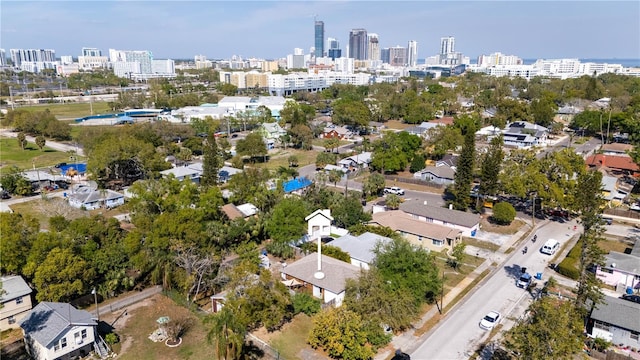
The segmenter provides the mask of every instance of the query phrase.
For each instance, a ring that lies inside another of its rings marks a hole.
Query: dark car
[[[3,199],[10,199],[11,197],[7,191],[2,191],[0,194],[0,198]]]
[[[66,162],[62,162],[57,164],[56,163],[55,168],[60,168],[67,165],[67,163]]]
[[[621,296],[621,300],[622,299],[633,302],[638,303],[640,304],[640,295],[630,295],[629,294]]]
[[[67,182],[65,181],[59,180],[54,183],[60,188],[65,190],[69,188],[69,186]]]

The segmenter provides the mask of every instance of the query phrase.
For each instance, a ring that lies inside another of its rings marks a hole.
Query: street
[[[510,329],[514,323],[513,319],[520,318],[532,300],[531,295],[526,291],[516,286],[515,282],[521,273],[522,267],[526,268],[528,273],[534,275],[538,272],[543,273],[541,282],[547,281],[553,272],[547,268],[554,256],[542,254],[540,249],[547,239],[554,238],[560,242],[561,246],[575,234],[572,223],[549,222],[537,229],[538,240],[534,243],[528,239],[503,263],[499,265],[499,270],[485,280],[483,284],[469,295],[448,314],[446,318],[427,334],[426,339],[411,354],[412,359],[465,359],[470,357],[476,349],[479,343],[488,336],[489,331],[482,330],[479,326],[479,322],[489,311],[496,310],[502,314],[503,331]],[[528,252],[524,255],[521,250],[523,246],[528,246]],[[575,231],[582,231],[580,227]]]

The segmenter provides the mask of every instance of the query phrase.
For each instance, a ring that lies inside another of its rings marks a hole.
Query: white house
[[[377,234],[366,232],[356,237],[348,234],[327,243],[329,245],[337,247],[350,255],[351,264],[363,269],[368,270],[375,257],[375,249],[378,244],[384,244],[392,242],[392,239]]]
[[[629,254],[612,251],[605,256],[605,262],[604,266],[599,266],[596,271],[596,276],[605,284],[616,287],[622,292],[629,288],[636,289],[640,289],[640,241],[636,241],[630,253]]]
[[[360,273],[360,268],[351,264],[323,255],[321,255],[322,272],[324,273],[324,277],[320,278],[314,276],[318,270],[318,253],[313,253],[283,268],[281,274],[285,284],[289,286],[301,286],[310,291],[314,297],[321,299],[325,304],[330,303],[337,307],[341,306],[343,300],[345,295],[345,288],[346,280],[356,278]]]
[[[352,171],[362,168],[367,168],[372,161],[372,152],[362,152],[362,153],[345,158],[338,161],[338,165],[347,170]]]
[[[400,210],[411,215],[415,219],[460,230],[463,236],[471,237],[475,235],[480,226],[480,215],[440,207],[430,206],[421,201],[406,201],[400,204]]]
[[[418,172],[414,173],[414,178],[420,179],[424,181],[430,182],[435,184],[448,185],[453,184],[455,180],[455,169],[449,166],[445,165],[440,165],[438,166],[428,166]]]
[[[75,193],[68,195],[69,205],[70,205],[76,208],[84,208],[88,210],[94,210],[102,207],[107,208],[113,208],[124,204],[124,195],[114,191],[105,189],[106,190],[94,190],[88,187],[82,187],[77,189]]]
[[[100,346],[96,345],[96,331],[97,323],[89,312],[77,309],[67,303],[41,302],[19,323],[23,330],[26,349],[32,358],[40,360],[68,359],[87,356],[91,351],[95,351],[106,356],[106,345],[98,339]]]
[[[318,209],[306,217],[305,216],[305,221],[307,221],[308,225],[307,235],[312,239],[319,237],[328,237],[331,233],[331,224],[334,219],[331,215],[330,209]]]
[[[18,322],[26,316],[32,307],[31,294],[32,290],[23,279],[21,276],[7,276],[0,278],[2,285],[2,291],[0,294],[0,331],[4,331],[10,329],[19,327]]]
[[[596,305],[591,312],[587,326],[587,333],[594,338],[598,337],[604,339],[617,345],[628,346],[636,349],[640,348],[640,304],[630,301],[613,297],[606,296],[603,303]]]

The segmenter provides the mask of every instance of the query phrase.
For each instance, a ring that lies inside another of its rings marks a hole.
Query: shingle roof
[[[455,239],[460,235],[461,231],[456,229],[415,219],[411,215],[399,210],[395,210],[391,211],[379,212],[372,215],[372,222],[382,226],[386,226],[396,231],[400,231],[431,239],[445,241],[448,239]]]
[[[428,218],[466,227],[470,228],[478,224],[480,220],[480,216],[479,215],[456,210],[452,210],[445,208],[424,205],[421,201],[407,201],[400,204],[400,209],[407,213],[414,214]]]
[[[611,251],[609,254],[605,255],[605,266],[608,268],[614,268],[631,274],[640,275],[640,257],[634,255]],[[612,265],[615,264],[615,266]]]
[[[322,271],[326,276],[322,279],[318,279],[313,276],[317,269],[317,253],[313,253],[283,268],[282,273],[291,276],[307,283],[312,284],[321,288],[326,289],[336,294],[342,293],[345,289],[346,280],[356,278],[360,272],[360,268],[345,262],[336,259],[321,255]]]
[[[606,296],[603,303],[596,305],[597,306],[592,312],[591,317],[592,319],[608,323],[617,327],[638,332],[640,332],[640,304],[627,300]]]
[[[77,192],[68,196],[71,198],[76,199],[79,203],[83,204],[87,204],[92,203],[98,201],[103,201],[116,199],[125,197],[124,195],[111,190],[92,190],[94,191],[81,192]]]
[[[28,335],[42,345],[48,347],[58,336],[71,327],[80,325],[87,326],[98,326],[90,313],[86,311],[77,309],[67,303],[45,302],[37,304],[25,318],[20,321],[20,325]]]
[[[2,293],[0,293],[0,301],[3,302],[9,301],[25,295],[29,294],[33,291],[27,284],[21,276],[7,276],[0,278],[0,282],[2,283]]]
[[[226,204],[221,207],[222,212],[231,220],[238,218],[244,217],[244,216],[240,210],[233,204]]]
[[[597,154],[588,157],[585,161],[588,166],[605,166],[609,168],[625,170],[636,171],[640,171],[640,167],[636,164],[633,161],[630,157],[626,156],[619,156],[611,155]]]
[[[626,153],[626,151],[630,151],[633,149],[633,145],[620,143],[611,143],[609,144],[605,144],[601,146],[601,150],[604,151]]]
[[[372,262],[375,257],[374,249],[378,243],[387,243],[392,241],[392,239],[374,233],[366,232],[356,237],[351,235],[346,235],[329,242],[327,245],[335,246],[348,253],[349,253],[350,257],[368,264],[372,263]]]
[[[421,170],[422,173],[429,173],[429,172],[436,176],[440,178],[453,180],[455,176],[455,172],[451,167],[444,165],[440,166],[428,166]]]

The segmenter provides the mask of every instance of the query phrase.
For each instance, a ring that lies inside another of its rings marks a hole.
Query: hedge
[[[572,258],[568,256],[558,265],[557,270],[560,274],[574,280],[578,280],[580,275],[579,270],[575,267],[577,259]]]

